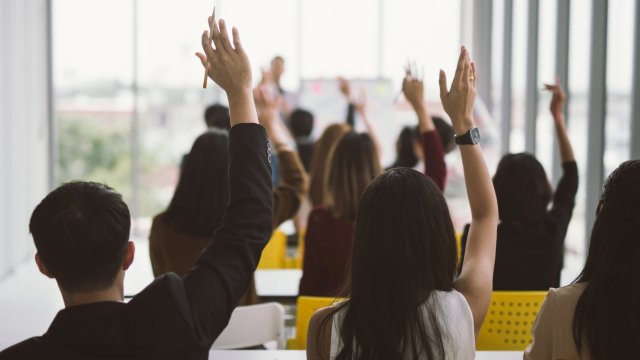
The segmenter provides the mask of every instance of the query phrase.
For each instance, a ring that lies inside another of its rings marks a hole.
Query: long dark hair
[[[165,213],[165,223],[186,234],[196,237],[211,237],[216,229],[220,226],[224,212],[229,202],[228,156],[229,148],[228,132],[220,130],[212,129],[201,135],[196,139],[184,163],[178,184],[170,204]]]
[[[640,352],[640,285],[640,212],[640,160],[623,162],[609,177],[604,187],[591,235],[588,254],[584,269],[574,283],[585,283],[586,287],[576,306],[573,322],[573,334],[579,355],[588,349],[592,359],[634,359]]]
[[[325,203],[334,217],[348,221],[353,221],[361,198],[366,188],[373,179],[381,173],[380,163],[374,143],[368,134],[351,131],[340,138],[329,157],[329,167],[326,174]]]
[[[349,299],[336,307],[334,314],[341,309],[345,311],[340,331],[340,336],[343,346],[336,359],[341,360],[406,359],[417,359],[424,356],[429,359],[444,358],[444,333],[438,320],[440,310],[431,295],[434,290],[451,291],[453,287],[456,262],[456,250],[454,230],[447,204],[439,188],[429,179],[417,171],[407,168],[399,168],[386,171],[372,182],[363,195],[356,218],[351,267],[345,294]]]
[[[527,153],[506,154],[500,161],[493,179],[498,204],[500,220],[504,222],[519,222],[527,224],[534,224],[539,222],[546,213],[548,205],[552,198],[553,192],[542,164],[532,155]]]
[[[405,167],[413,168],[418,163],[419,159],[415,152],[416,144],[418,143],[419,139],[418,131],[416,127],[405,126],[401,131],[396,142],[396,159],[390,168]]]

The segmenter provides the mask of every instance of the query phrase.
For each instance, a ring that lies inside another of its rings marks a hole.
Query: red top
[[[420,138],[423,153],[425,169],[425,175],[432,179],[439,188],[444,192],[446,181],[447,172],[446,165],[444,158],[445,156],[444,147],[437,131],[433,130],[434,131],[422,132]]]
[[[350,260],[354,228],[354,224],[348,221],[337,219],[326,208],[317,207],[309,214],[308,225],[305,237],[303,264],[303,275],[300,282],[299,294],[309,296],[335,296],[342,286],[344,282]]]

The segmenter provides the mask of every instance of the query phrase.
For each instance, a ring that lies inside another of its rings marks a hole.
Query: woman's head
[[[442,335],[437,319],[439,311],[436,303],[426,301],[426,316],[422,306],[434,290],[450,291],[453,286],[456,269],[456,245],[453,225],[447,204],[439,188],[429,179],[417,171],[407,168],[390,169],[378,177],[369,185],[362,197],[356,217],[350,276],[345,287],[350,298],[341,330],[341,338],[345,345],[341,359],[352,359],[348,355],[356,344],[363,353],[358,358],[406,358],[401,352],[406,351],[405,355],[423,351],[433,358],[443,358]]]
[[[352,131],[344,135],[335,146],[329,157],[330,161],[326,175],[326,203],[335,217],[350,221],[354,220],[361,197],[369,183],[380,174],[381,170],[376,148],[370,136],[365,133],[357,133]]]
[[[578,302],[574,318],[574,338],[579,349],[588,346],[593,359],[634,358],[640,350],[637,340],[640,336],[640,329],[637,324],[640,323],[640,286],[637,281],[640,277],[640,159],[622,163],[609,177],[604,186],[590,238],[590,243],[585,267],[576,282],[586,283],[586,287]]]
[[[401,131],[396,142],[396,150],[397,156],[392,168],[399,167],[408,167],[412,168],[418,164],[420,152],[418,131],[417,128],[406,126]]]
[[[552,198],[552,189],[544,169],[540,163],[533,155],[526,153],[506,154],[499,163],[495,174],[493,178],[493,182],[497,197],[500,219],[504,222],[521,222],[529,224],[536,223],[542,219]]]
[[[223,214],[229,202],[229,181],[228,176],[229,140],[227,132],[213,129],[199,136],[195,141],[189,153],[183,166],[178,184],[170,204],[165,214],[165,221],[179,230],[190,235],[200,237],[212,236],[216,228],[220,225]]]
[[[328,154],[331,154],[333,148],[343,135],[350,131],[350,127],[346,124],[333,124],[328,126],[315,144],[311,162],[309,195],[312,205],[316,206],[324,204],[324,184],[327,167]]]

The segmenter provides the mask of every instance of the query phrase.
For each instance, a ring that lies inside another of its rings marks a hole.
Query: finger
[[[215,46],[216,50],[222,50],[223,48],[220,37],[220,31],[217,23],[214,18],[210,18],[211,34],[211,38]]]
[[[439,73],[439,79],[440,97],[442,102],[444,103],[448,93],[447,88],[446,76],[445,72],[441,69]]]
[[[204,68],[207,68],[208,66],[208,61],[206,55],[203,54],[199,52],[196,52],[195,54],[200,60]]]
[[[473,80],[472,79],[472,84],[475,86],[478,80],[478,79],[475,60],[470,64],[471,66],[471,76]]]
[[[463,47],[462,46],[460,54],[453,80],[453,83],[458,83],[461,79],[464,67],[465,57],[465,48]]]
[[[222,18],[219,22],[220,26],[220,36],[222,45],[227,52],[229,52],[233,51],[233,48],[230,41],[226,25],[226,23]]]
[[[211,45],[210,38],[208,31],[204,31],[202,35],[202,46],[207,58],[211,61],[215,59],[216,53],[216,52]]]
[[[238,29],[235,27],[232,28],[233,41],[234,47],[236,51],[242,54],[244,54],[244,49],[241,43],[240,35]]]
[[[461,79],[462,84],[469,84],[470,80],[470,77],[471,67],[468,61],[468,58],[465,57],[463,64],[462,78]]]

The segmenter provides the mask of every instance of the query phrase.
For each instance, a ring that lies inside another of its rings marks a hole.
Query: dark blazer
[[[257,266],[261,253],[271,235],[273,203],[267,136],[265,130],[257,124],[238,124],[230,130],[230,202],[222,223],[190,272],[182,278],[173,273],[160,276],[127,303],[106,302],[70,307],[60,311],[45,334],[16,344],[0,353],[1,359],[207,359],[211,345],[226,326],[234,309],[247,287]]]
[[[493,289],[500,291],[530,291],[535,290],[546,291],[552,287],[557,289],[560,285],[560,276],[563,265],[564,247],[564,241],[575,203],[575,198],[578,187],[578,169],[575,161],[563,163],[563,173],[554,195],[552,207],[538,224],[527,224],[515,222],[503,222],[498,225],[497,233],[496,256],[493,281]],[[469,225],[466,225],[462,238],[463,252],[465,248]]]

